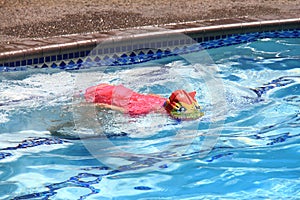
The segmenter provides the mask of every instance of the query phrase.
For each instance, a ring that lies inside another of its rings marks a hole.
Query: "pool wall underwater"
[[[104,33],[96,33],[80,36],[79,35],[67,36],[74,39],[62,43],[65,40],[61,38],[57,44],[58,38],[51,38],[45,39],[43,45],[37,45],[39,40],[25,41],[8,46],[8,48],[3,48],[0,54],[0,71],[19,71],[28,68],[56,68],[66,70],[75,70],[81,68],[83,62],[85,68],[89,66],[118,66],[136,64],[173,55],[184,54],[201,50],[215,48],[254,41],[261,38],[295,38],[299,37],[300,23],[300,18],[295,19],[245,22],[202,27],[196,24],[187,24],[167,25],[163,28],[151,27],[142,27],[134,29],[129,29]]]

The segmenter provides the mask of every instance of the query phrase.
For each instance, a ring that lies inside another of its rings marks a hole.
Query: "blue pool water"
[[[0,105],[0,199],[238,199],[298,199],[300,194],[300,38],[264,38],[252,42],[207,50],[205,56],[210,56],[212,62],[204,63],[198,60],[200,51],[181,56],[174,56],[138,65],[112,69],[90,69],[79,71],[37,70],[33,69],[17,72],[1,73]],[[194,121],[178,122],[162,115],[156,114],[135,118],[107,110],[99,110],[85,105],[82,99],[83,89],[87,86],[95,85],[101,82],[116,84],[122,84],[138,92],[159,94],[166,97],[177,87],[197,92],[197,98],[205,113],[202,119]]]

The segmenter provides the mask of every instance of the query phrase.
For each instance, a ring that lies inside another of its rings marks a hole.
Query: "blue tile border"
[[[127,43],[122,43],[118,44],[115,42],[111,45],[107,43],[98,47],[94,41],[85,48],[66,51],[60,50],[58,54],[54,50],[53,54],[42,54],[26,58],[26,56],[12,61],[0,61],[0,72],[19,71],[25,70],[28,68],[56,68],[64,70],[76,70],[82,68],[86,68],[98,66],[121,66],[141,63],[174,55],[178,55],[205,50],[255,41],[264,38],[300,38],[300,19],[298,25],[296,22],[296,28],[292,29],[286,29],[282,26],[276,27],[278,30],[273,27],[268,31],[249,32],[240,34],[235,30],[228,31],[226,32],[222,31],[226,25],[219,27],[219,30],[215,32],[197,32],[197,30],[189,29],[185,31],[189,36],[171,39],[166,38],[154,40],[137,40],[138,42],[143,41],[143,43],[134,43],[132,40]],[[262,25],[256,22],[249,25],[254,29],[258,26]]]
[[[191,41],[186,42],[177,40],[172,42],[175,45],[181,43],[183,46],[177,46],[171,50],[170,48],[164,49],[154,49],[156,45],[161,47],[159,41],[159,45],[152,43],[152,48],[138,49],[129,51],[129,53],[124,53],[120,55],[115,54],[109,55],[110,52],[116,52],[112,49],[105,48],[103,53],[100,49],[91,51],[84,51],[54,55],[24,60],[20,60],[13,62],[0,64],[0,72],[17,71],[21,71],[26,69],[26,67],[33,68],[55,68],[67,70],[76,70],[82,68],[82,67],[87,68],[95,66],[120,66],[136,64],[166,57],[200,51],[203,50],[216,48],[244,43],[251,42],[264,38],[300,38],[300,29],[294,29],[296,30],[260,32],[243,34],[231,34],[224,37],[224,35],[220,35],[208,38],[208,40],[204,39],[204,41],[190,45]],[[195,41],[201,41],[199,38]],[[132,47],[127,49],[133,49]],[[106,55],[103,57],[100,55]]]

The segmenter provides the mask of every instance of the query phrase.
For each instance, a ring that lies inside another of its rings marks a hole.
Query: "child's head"
[[[171,116],[171,117],[182,120],[190,120],[197,119],[203,116],[204,114],[205,113],[201,112],[201,108],[195,98],[196,92],[191,92],[189,93],[184,90],[175,90],[167,100],[164,105],[164,106],[166,110]]]

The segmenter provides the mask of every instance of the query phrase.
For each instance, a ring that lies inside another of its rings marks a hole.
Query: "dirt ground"
[[[226,18],[248,17],[262,19],[275,19],[296,18],[300,18],[300,0],[198,0],[99,0],[0,0],[0,42],[20,39],[25,38],[38,38],[78,33],[84,33],[98,31],[107,31],[112,29],[116,29],[148,25],[154,25],[189,21]]]

